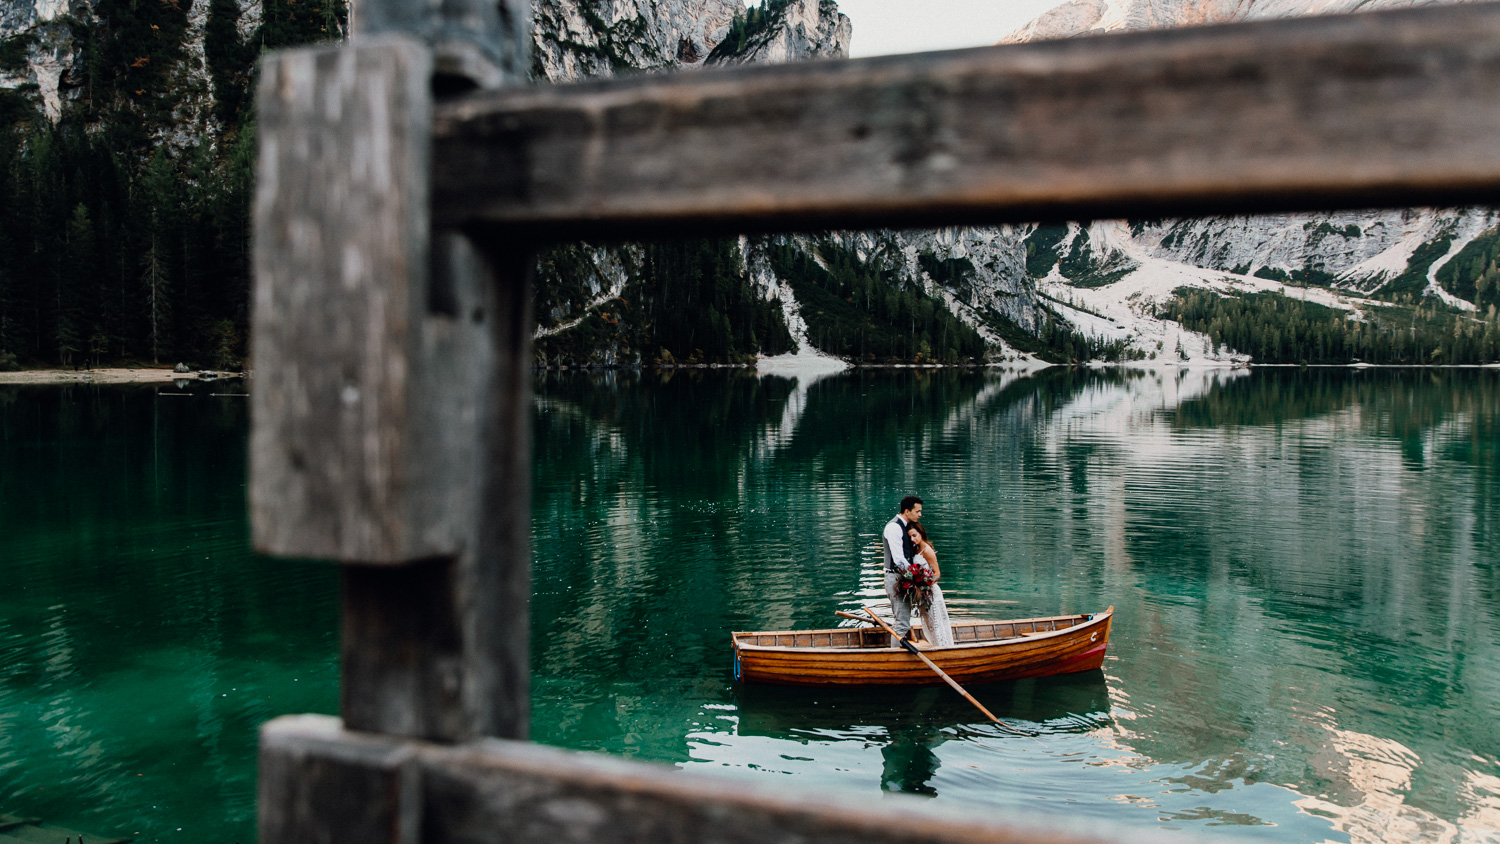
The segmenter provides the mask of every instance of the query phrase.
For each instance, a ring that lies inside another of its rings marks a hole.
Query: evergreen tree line
[[[1226,297],[1210,291],[1181,288],[1161,315],[1179,322],[1185,327],[1208,335],[1215,347],[1245,353],[1258,363],[1305,364],[1343,364],[1359,361],[1376,364],[1484,364],[1500,362],[1500,312],[1492,305],[1483,317],[1459,311],[1431,302],[1415,305],[1366,306],[1354,320],[1341,311],[1271,292]]]
[[[827,238],[816,242],[815,247],[822,263],[784,239],[766,241],[766,251],[776,275],[792,284],[813,345],[824,352],[862,363],[976,363],[982,361],[986,348],[982,337],[914,283],[876,256],[867,262]]]
[[[1100,261],[1090,248],[1089,225],[1083,222],[1072,240],[1066,253],[1061,252],[1062,243],[1071,228],[1063,224],[1041,224],[1025,240],[1026,271],[1029,277],[1039,280],[1049,275],[1054,267],[1075,287],[1086,288],[1107,286],[1129,274],[1138,266],[1128,257],[1116,254]]]
[[[1436,273],[1436,279],[1443,288],[1454,295],[1474,303],[1481,313],[1491,313],[1500,306],[1500,230],[1491,230],[1467,243],[1453,259],[1444,264]]]
[[[1131,347],[1126,340],[1106,340],[1079,332],[1048,308],[1036,334],[1032,333],[1007,316],[994,310],[986,310],[983,315],[988,326],[1013,348],[1052,363],[1074,364],[1097,360],[1112,362],[1144,359],[1148,353]]]
[[[0,111],[8,119],[0,131],[0,366],[35,365],[85,366],[124,362],[183,362],[234,369],[245,360],[249,313],[249,205],[253,191],[254,125],[249,93],[255,61],[263,50],[338,36],[345,13],[339,0],[265,0],[262,23],[243,38],[235,0],[95,0],[94,20],[66,19],[83,60],[81,73],[65,77],[63,116],[55,124],[41,115],[28,90],[5,92]],[[193,2],[208,3],[203,61],[194,58],[185,41]],[[208,103],[210,131],[185,142],[199,128],[186,118],[198,103]]]
[[[977,270],[969,258],[961,257],[938,258],[932,251],[924,250],[918,253],[918,263],[921,268],[931,279],[954,293],[959,300],[970,306],[975,305],[975,281],[977,277]]]
[[[1145,351],[1131,347],[1127,340],[1109,340],[1081,333],[1073,329],[1071,325],[1057,318],[1049,312],[1038,335],[1036,354],[1044,360],[1061,363],[1082,363],[1090,361],[1120,362],[1146,359],[1147,355]]]
[[[761,298],[745,272],[745,260],[736,239],[697,239],[671,240],[618,249],[614,257],[621,259],[628,280],[617,298],[590,309],[590,292],[605,281],[600,275],[595,253],[582,244],[560,245],[546,251],[540,256],[533,308],[547,326],[553,315],[588,310],[576,326],[539,338],[534,346],[539,364],[727,364],[752,362],[758,353],[779,354],[792,350],[792,342],[778,301]]]
[[[757,352],[776,354],[790,351],[792,344],[778,300],[761,299],[747,278],[738,241],[727,239],[696,239],[653,243],[646,247],[645,277],[650,282],[644,291],[643,312],[654,328],[654,347],[663,363],[687,353],[689,361],[742,361],[754,358]]]
[[[243,360],[248,296],[248,208],[251,162],[246,140],[219,158],[203,143],[175,161],[160,149],[142,163],[110,147],[107,133],[97,136],[71,125],[36,127],[32,132],[0,138],[0,354],[10,366],[18,363],[83,367],[118,361],[190,361],[206,366],[234,368]]]

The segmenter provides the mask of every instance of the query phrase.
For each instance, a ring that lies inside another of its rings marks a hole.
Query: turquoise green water
[[[985,808],[1105,818],[1128,827],[1206,832],[1259,841],[1471,840],[1500,835],[1500,571],[1500,371],[1091,372],[1062,370],[1026,377],[980,372],[862,372],[809,381],[721,372],[553,374],[538,381],[535,421],[534,738],[547,743],[753,777],[842,786],[875,796],[903,792]],[[335,577],[326,566],[265,561],[247,553],[243,510],[245,399],[156,396],[151,389],[0,388],[0,810],[147,840],[248,841],[253,835],[254,725],[281,712],[333,711],[337,696]],[[878,597],[870,541],[906,491],[922,494],[955,616],[1019,616],[1118,608],[1110,656],[1101,672],[983,687],[976,694],[1002,718],[1038,731],[1035,742],[994,729],[947,690],[826,692],[736,686],[729,675],[728,631],[833,626],[833,612]]]
[[[248,417],[244,397],[157,396],[154,387],[0,387],[0,709],[0,813],[32,815],[71,828],[146,841],[253,842],[256,725],[273,716],[294,711],[333,711],[337,705],[337,577],[329,567],[271,562],[249,554],[244,489]]]

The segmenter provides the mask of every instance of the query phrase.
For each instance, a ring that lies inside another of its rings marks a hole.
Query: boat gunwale
[[[1005,639],[996,639],[958,644],[948,647],[918,647],[924,654],[939,654],[952,652],[1009,646],[1022,642],[1043,641],[1072,633],[1111,618],[1115,609],[1112,605],[1105,610],[1092,614],[1078,614],[1010,620],[988,620],[982,619],[958,623],[963,625],[998,624],[1017,624],[1073,617],[1087,617],[1083,621],[1065,628],[1028,635],[1024,634]],[[870,648],[856,647],[760,645],[741,642],[739,636],[810,634],[865,630],[870,628],[841,627],[816,630],[784,631],[737,631],[730,633],[734,649],[764,653],[777,652],[791,653],[866,654],[905,653],[904,649],[896,646]]]

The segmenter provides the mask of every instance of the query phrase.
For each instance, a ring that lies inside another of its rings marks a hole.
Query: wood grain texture
[[[434,235],[433,285],[421,362],[442,362],[421,381],[427,398],[418,409],[418,432],[441,431],[444,438],[416,437],[417,469],[432,468],[421,487],[435,491],[430,498],[469,515],[462,520],[470,526],[456,555],[392,566],[352,565],[344,566],[341,713],[350,728],[441,741],[461,741],[487,736],[524,739],[529,731],[530,453],[531,316],[530,273],[535,260],[528,250],[496,248],[482,253],[461,234],[440,231]],[[414,517],[438,520],[444,515],[413,507]]]
[[[468,238],[453,238],[462,248],[463,259],[484,298],[484,376],[476,389],[477,441],[467,455],[480,479],[472,541],[460,558],[466,671],[471,681],[465,688],[464,704],[474,734],[524,740],[529,735],[530,709],[531,487],[532,338],[536,327],[532,314],[532,278],[537,261],[530,242],[491,238],[482,250]]]
[[[665,233],[913,226],[1484,202],[1500,195],[1500,4],[1481,4],[1123,34],[942,53],[732,69],[495,92],[446,102],[436,111],[434,188],[437,213],[449,222],[503,223],[557,238]]]
[[[352,560],[395,561],[454,552],[457,532],[421,533],[410,511],[417,500],[411,439],[419,380],[414,366],[427,290],[429,227],[427,183],[430,57],[421,44],[394,36],[344,48],[307,48],[267,56],[257,100],[260,151],[253,223],[254,292],[252,334],[256,387],[252,392],[251,505],[253,544],[267,553]]]
[[[256,387],[252,394],[251,505],[253,542],[265,553],[372,563],[392,563],[458,554],[472,538],[481,480],[474,456],[489,348],[483,281],[446,274],[453,261],[443,242],[435,248],[428,214],[432,64],[425,45],[391,35],[346,47],[293,50],[267,56],[258,102],[261,150],[254,218],[255,287],[252,332]]]
[[[259,758],[258,831],[262,844],[332,844],[336,842],[363,842],[367,844],[419,844],[422,802],[419,757],[415,746],[341,731],[336,742],[327,740],[327,716],[289,716],[270,723],[262,728]]]
[[[455,560],[442,558],[399,566],[343,566],[342,575],[340,714],[350,729],[442,741],[472,737],[462,705],[462,692],[466,682],[458,565]]]
[[[553,844],[657,844],[661,842],[711,841],[720,844],[888,844],[926,842],[950,844],[1059,844],[1106,840],[1128,842],[1160,839],[1111,827],[1054,816],[1045,819],[1051,831],[1040,830],[1041,815],[1020,821],[1013,813],[1002,819],[962,807],[935,807],[922,799],[888,795],[873,804],[866,795],[830,790],[809,794],[805,788],[709,775],[688,776],[671,768],[517,742],[487,740],[454,747],[346,733],[336,719],[303,716],[278,719],[262,728],[262,747],[296,747],[305,767],[322,754],[343,758],[345,744],[384,746],[413,753],[420,769],[423,844],[477,844],[496,840]]]
[[[490,238],[481,249],[461,232],[431,229],[427,209],[432,67],[426,47],[410,39],[373,37],[344,48],[291,51],[268,57],[260,99],[262,151],[257,201],[251,506],[254,543],[268,554],[337,559],[353,566],[345,575],[343,715],[359,729],[450,741],[486,736],[524,737],[529,725],[529,526],[530,252]]]

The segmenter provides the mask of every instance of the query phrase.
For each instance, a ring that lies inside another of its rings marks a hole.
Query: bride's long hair
[[[907,527],[908,530],[916,530],[921,538],[923,542],[929,542],[927,532],[920,522],[910,522]]]

